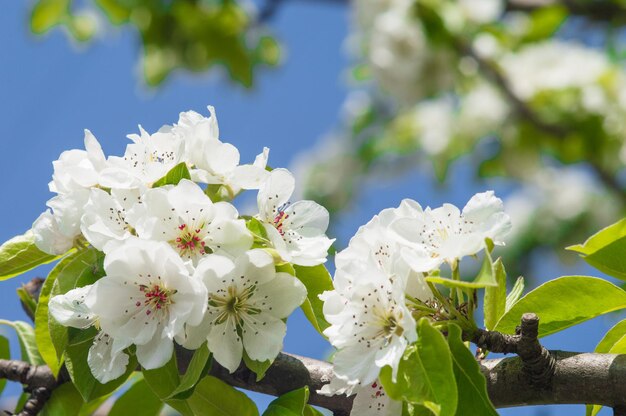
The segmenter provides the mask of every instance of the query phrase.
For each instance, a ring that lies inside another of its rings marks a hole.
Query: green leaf
[[[14,328],[17,334],[20,345],[22,360],[35,365],[41,365],[45,364],[36,347],[35,336],[33,327],[28,323],[21,321],[14,321],[0,320],[0,324],[10,326]]]
[[[35,311],[37,306],[37,300],[33,298],[31,294],[25,289],[24,285],[16,290],[18,297],[21,301],[22,305],[28,312],[29,316],[34,316]]]
[[[108,416],[125,416],[129,415],[138,416],[158,416],[164,404],[161,400],[153,391],[143,378],[135,383],[122,395],[117,399],[108,414]]]
[[[54,374],[57,374],[61,366],[63,354],[68,342],[68,328],[60,324],[49,315],[48,305],[51,298],[57,295],[64,294],[73,289],[94,283],[105,274],[102,265],[104,257],[102,253],[94,249],[87,249],[73,253],[61,260],[50,272],[42,287],[35,316],[35,331],[37,346],[43,358]]]
[[[125,22],[129,19],[132,12],[132,8],[131,8],[122,1],[116,0],[96,0],[96,4],[101,8],[109,19],[113,24],[121,24]]]
[[[507,296],[506,299],[505,312],[509,311],[514,304],[521,298],[525,285],[523,276],[519,276],[510,292]]]
[[[64,383],[54,389],[50,398],[46,403],[40,414],[42,416],[56,416],[60,415],[67,416],[78,416],[83,405],[83,401],[81,396],[74,385],[71,383]]]
[[[69,13],[70,0],[39,0],[33,8],[31,15],[31,30],[35,33],[40,34],[45,32],[54,26],[63,22]]]
[[[307,290],[307,298],[301,306],[304,313],[307,318],[318,332],[323,335],[323,331],[330,326],[323,315],[323,303],[318,296],[325,291],[333,290],[333,286],[332,279],[328,271],[322,263],[320,265],[311,267],[295,265],[293,267],[297,278],[303,283]]]
[[[268,240],[268,236],[264,226],[259,220],[253,217],[251,217],[246,221],[246,225],[249,231],[252,233],[256,240],[266,241]]]
[[[626,218],[614,224],[607,227],[590,237],[585,243],[568,247],[567,249],[580,253],[582,258],[588,263],[599,270],[614,277],[622,279],[626,279],[626,257],[622,255],[626,250]]]
[[[169,398],[174,398],[175,396],[179,396],[192,390],[201,378],[203,376],[208,372],[211,364],[211,354],[205,342],[204,344],[194,351],[194,353],[190,361],[186,371],[179,384],[170,395]]]
[[[260,381],[264,376],[267,370],[272,364],[274,360],[267,360],[262,362],[251,359],[248,355],[244,349],[243,360],[247,368],[254,372],[256,375],[256,382]]]
[[[396,383],[392,380],[391,368],[387,366],[381,371],[380,378],[387,394],[394,400],[403,400],[426,407],[437,416],[451,416],[456,414],[458,394],[454,375],[453,364],[450,350],[444,337],[438,330],[432,327],[427,319],[421,319],[418,324],[418,341],[412,346],[408,347],[399,365]]]
[[[9,240],[0,246],[0,280],[5,280],[32,269],[40,265],[49,263],[61,257],[61,256],[48,254],[38,249],[35,244],[33,231],[29,231],[24,234],[13,238]]]
[[[11,359],[10,350],[10,345],[8,339],[5,337],[0,335],[0,359],[4,359],[8,360]],[[0,395],[1,395],[6,385],[7,380],[5,378],[1,378],[3,379],[0,379]]]
[[[172,168],[165,176],[153,183],[152,187],[154,188],[166,185],[177,185],[182,179],[186,179],[190,180],[191,178],[189,171],[185,162],[182,162]]]
[[[103,384],[94,378],[87,363],[88,352],[93,342],[93,338],[97,331],[93,327],[88,330],[81,330],[71,331],[78,335],[72,339],[70,332],[70,339],[65,351],[65,365],[72,381],[85,402],[91,401],[97,398],[111,393],[124,383],[133,372],[137,366],[137,361],[134,355],[130,356],[128,365],[125,373],[120,377],[105,384]]]
[[[149,370],[143,369],[142,372],[144,378],[153,391],[160,399],[164,400],[170,397],[180,384],[180,378],[178,370],[176,357],[174,353],[173,353],[171,358],[163,367]]]
[[[205,376],[197,385],[192,395],[185,401],[189,408],[191,413],[184,413],[196,416],[258,416],[259,412],[253,401],[242,392],[222,381],[212,376]],[[171,405],[177,401],[173,400],[167,403]]]
[[[450,288],[473,289],[477,289],[489,287],[498,287],[498,282],[496,278],[494,266],[489,250],[485,250],[485,256],[483,263],[479,272],[474,280],[470,282],[470,281],[457,280],[434,275],[431,275],[425,278],[425,281],[443,285]],[[485,240],[488,247],[489,245],[489,240]]]
[[[263,416],[303,416],[309,397],[309,391],[308,386],[303,386],[302,388],[285,393],[271,402],[266,410],[263,414]]]
[[[494,263],[492,264],[491,271],[492,275],[497,283],[497,286],[487,286],[485,289],[483,311],[484,309],[484,324],[487,329],[492,329],[496,324],[502,315],[504,315],[506,307],[506,272],[500,258]]]
[[[540,317],[539,328],[539,336],[543,337],[562,330],[600,315],[621,309],[626,308],[626,292],[618,287],[603,279],[583,276],[566,276],[549,281],[538,287],[516,302],[512,307],[500,320],[494,329],[500,332],[512,334],[519,323],[522,315],[527,312],[535,313]]]
[[[469,415],[492,416],[499,416],[491,402],[488,396],[485,378],[481,372],[480,367],[470,350],[464,344],[461,337],[461,329],[455,324],[448,325],[448,343],[452,356],[454,367],[454,372],[458,393],[457,416]]]

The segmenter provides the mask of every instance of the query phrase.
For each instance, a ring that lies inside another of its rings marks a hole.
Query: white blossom
[[[54,216],[50,210],[45,210],[34,222],[32,226],[32,232],[34,236],[35,245],[42,251],[49,254],[60,255],[65,253],[72,248],[74,241],[73,237],[65,235],[60,231],[59,226]]]
[[[504,245],[503,238],[511,228],[510,218],[503,210],[503,202],[493,194],[493,190],[473,195],[461,212],[458,208],[450,204],[445,204],[441,207],[434,209],[427,208],[426,210],[416,209],[414,218],[403,218],[394,222],[391,227],[401,240],[410,247],[403,251],[404,258],[415,271],[424,271],[432,266],[432,261],[436,260],[439,264],[446,262],[453,264],[465,256],[476,254],[484,247],[485,239],[489,238],[497,245]],[[425,266],[423,253],[425,249],[428,255],[431,260]]]
[[[306,289],[302,283],[292,275],[281,272],[276,272],[272,256],[262,249],[253,249],[234,259],[215,254],[210,255],[201,260],[196,269],[194,278],[202,280],[208,292],[208,308],[203,322],[200,326],[187,325],[186,334],[179,341],[187,348],[198,348],[203,342],[208,340],[208,346],[217,362],[232,372],[236,370],[242,359],[244,349],[251,359],[259,361],[273,360],[280,351],[286,331],[286,325],[283,321],[303,302],[306,296]]]
[[[127,239],[133,234],[133,230],[126,219],[127,213],[135,204],[140,202],[141,194],[139,189],[122,190],[118,189],[112,189],[110,193],[94,187],[90,192],[89,200],[85,206],[80,226],[83,235],[91,245],[100,250],[104,250],[105,245],[113,240],[120,241]]]
[[[98,316],[100,328],[114,340],[112,352],[113,356],[132,344],[136,345],[136,354],[139,362],[145,369],[154,369],[162,366],[172,357],[174,337],[183,332],[184,324],[195,325],[200,323],[206,310],[206,289],[202,283],[190,276],[187,268],[175,251],[166,243],[130,238],[107,254],[104,261],[105,276],[96,282],[85,298],[85,305]]]
[[[195,167],[191,170],[192,180],[202,183],[226,185],[234,195],[242,189],[258,189],[267,176],[266,166],[269,152],[269,148],[264,148],[262,153],[257,156],[253,164],[245,165],[239,165],[240,155],[236,147],[228,143],[224,143],[219,140],[219,129],[214,107],[209,106],[210,117],[207,118],[193,111],[181,113],[178,122],[171,130],[183,141],[185,148],[185,158]]]
[[[373,382],[362,385],[350,386],[342,380],[334,376],[329,383],[324,385],[318,392],[323,395],[329,396],[345,394],[349,396],[355,395],[352,405],[350,416],[400,416],[402,413],[402,402],[390,398],[386,393],[382,385],[378,379]]]
[[[104,173],[103,185],[112,188],[137,188],[143,186],[149,186],[166,175],[172,168],[183,161],[183,143],[171,131],[171,127],[165,126],[152,135],[139,126],[140,134],[131,134],[127,136],[133,143],[127,145],[124,157],[111,156],[108,160],[107,169]]]
[[[213,203],[197,184],[188,180],[181,180],[177,186],[164,186],[148,190],[143,196],[141,204],[137,204],[127,213],[126,220],[133,227],[140,238],[167,242],[185,259],[197,264],[198,260],[210,252],[226,252],[232,255],[240,254],[252,246],[252,236],[246,227],[244,220],[239,220],[236,208],[228,202]]]
[[[366,224],[360,227],[356,234],[351,239],[347,248],[338,253],[335,258],[336,268],[334,279],[334,287],[346,297],[353,288],[366,281],[375,281],[380,278],[381,274],[389,279],[401,279],[406,285],[407,294],[416,299],[426,301],[432,297],[432,293],[423,279],[423,275],[410,269],[402,255],[402,251],[407,248],[392,230],[390,225],[401,218],[414,218],[422,209],[416,202],[405,198],[398,207],[385,209],[375,216]],[[439,263],[436,259],[432,259],[428,252],[424,250],[413,250],[413,258],[421,261],[424,266],[419,272],[427,272],[437,267]],[[375,267],[371,268],[370,263],[363,260],[371,257],[375,260]]]
[[[100,171],[106,167],[106,160],[100,145],[95,137],[89,130],[85,130],[84,142],[86,150],[79,150],[75,149],[63,152],[57,160],[53,162],[54,171],[52,180],[49,184],[50,191],[61,194],[69,193],[73,191],[82,190],[97,185],[100,180]]]
[[[286,169],[274,169],[260,189],[257,198],[259,213],[258,218],[263,223],[269,239],[282,258],[295,264],[307,266],[314,266],[325,262],[328,250],[334,240],[328,238],[325,234],[329,221],[329,213],[324,207],[312,201],[304,200],[291,204],[289,200],[295,188],[295,180],[292,174]]]
[[[49,303],[49,312],[57,322],[63,325],[81,329],[85,329],[98,324],[98,316],[84,303],[89,292],[93,289],[93,284],[82,287],[73,289],[62,295],[53,296]],[[126,371],[129,360],[129,356],[122,350],[114,348],[114,340],[105,332],[99,331],[89,349],[87,363],[94,377],[103,384],[119,377]]]
[[[350,293],[326,292],[320,296],[324,302],[324,315],[331,326],[323,332],[338,350],[334,357],[334,371],[337,376],[353,387],[359,384],[365,385],[376,380],[382,368],[387,365],[392,368],[392,377],[396,378],[399,362],[407,346],[418,339],[415,328],[416,323],[405,303],[404,280],[399,278],[391,278],[376,266],[377,262],[373,256],[360,262],[369,269],[369,280],[360,282],[352,287]]]

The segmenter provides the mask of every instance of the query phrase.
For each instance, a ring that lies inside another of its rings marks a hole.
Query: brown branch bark
[[[593,1],[587,0],[508,0],[507,5],[507,10],[528,12],[543,7],[553,5],[564,5],[572,15],[583,16],[592,20],[607,21],[624,20],[626,17],[626,9],[615,2],[610,0]]]

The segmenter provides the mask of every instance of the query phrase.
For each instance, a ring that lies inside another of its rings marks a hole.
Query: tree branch
[[[21,412],[16,416],[33,416],[37,415],[51,395],[52,390],[57,386],[57,381],[48,366],[35,366],[23,361],[0,359],[0,377],[26,385],[24,390],[31,393]]]
[[[572,15],[582,16],[593,20],[606,21],[625,20],[626,16],[626,9],[615,2],[608,0],[595,1],[585,0],[508,0],[507,5],[507,10],[529,12],[539,8],[554,5],[561,5],[567,8]]]

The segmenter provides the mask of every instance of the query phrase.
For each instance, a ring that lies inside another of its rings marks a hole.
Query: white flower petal
[[[282,348],[283,343],[283,339],[286,333],[286,324],[281,320],[264,313],[257,315],[248,315],[244,322],[242,332],[244,346],[249,357],[255,360],[260,361],[273,360],[278,354]]]
[[[243,346],[242,341],[237,332],[235,320],[231,317],[222,324],[213,327],[210,332],[208,338],[208,346],[216,361],[232,373],[239,367],[243,356]]]
[[[260,189],[257,198],[258,208],[263,221],[273,222],[279,208],[288,202],[295,188],[295,179],[291,173],[285,169],[274,169],[270,174],[265,182]]]
[[[152,337],[150,341],[144,344],[137,345],[136,349],[136,353],[139,364],[145,369],[154,369],[159,368],[166,364],[171,359],[174,348],[174,344],[172,340],[166,337],[162,337],[157,332],[156,336]]]
[[[129,360],[129,356],[123,352],[114,353],[112,349],[113,345],[113,339],[108,335],[101,331],[94,339],[93,343],[89,350],[87,360],[90,369],[95,378],[100,382],[104,384],[123,375],[126,371]]]
[[[97,317],[88,307],[85,303],[85,299],[87,295],[92,288],[92,284],[91,285],[73,289],[62,295],[58,295],[51,298],[48,305],[49,311],[56,321],[65,326],[83,329],[92,326],[97,319]]]
[[[257,297],[262,298],[267,296],[267,299],[271,299],[272,310],[265,310],[269,314],[280,319],[288,317],[295,309],[303,303],[306,298],[307,292],[305,287],[296,277],[286,273],[278,272],[273,279],[264,284],[259,285]]]

